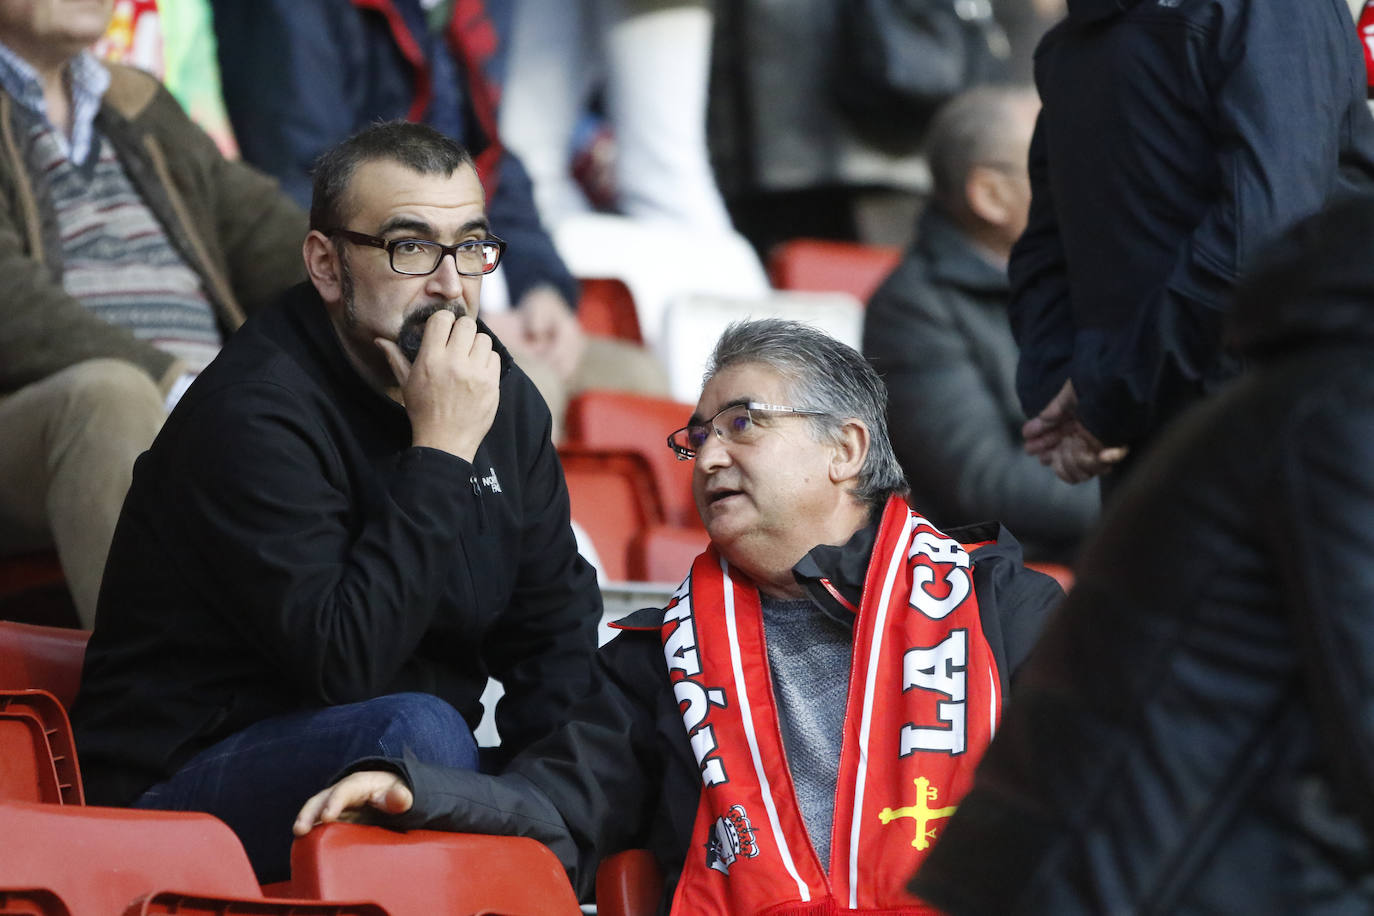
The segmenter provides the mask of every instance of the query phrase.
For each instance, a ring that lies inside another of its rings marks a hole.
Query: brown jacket
[[[112,80],[96,119],[96,129],[113,144],[130,178],[186,263],[198,274],[224,334],[234,331],[249,314],[304,277],[301,246],[306,230],[305,213],[278,190],[275,182],[241,163],[224,159],[210,138],[191,122],[170,94],[153,77],[132,68],[110,64]],[[166,390],[183,369],[172,356],[93,315],[62,288],[62,255],[54,209],[45,189],[25,163],[23,137],[31,116],[0,90],[0,394],[11,392],[81,361],[100,357],[125,359],[144,369]]]

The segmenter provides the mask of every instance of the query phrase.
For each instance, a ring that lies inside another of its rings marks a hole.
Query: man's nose
[[[727,446],[723,439],[712,429],[700,446],[696,451],[695,460],[696,465],[704,471],[708,472],[720,467],[727,466],[731,460]]]
[[[441,296],[446,300],[453,300],[461,297],[462,291],[462,278],[457,269],[455,253],[450,252],[443,255],[437,267],[427,278],[427,291],[434,295]]]

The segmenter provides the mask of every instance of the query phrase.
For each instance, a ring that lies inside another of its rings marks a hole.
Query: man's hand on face
[[[493,422],[499,400],[500,361],[489,336],[478,332],[474,318],[457,316],[445,309],[430,315],[425,324],[421,345],[414,363],[409,362],[395,342],[381,338],[376,339],[400,385],[405,407],[412,426],[412,445],[437,448],[470,461]]]
[[[364,771],[354,772],[337,783],[311,797],[300,810],[293,825],[294,835],[303,836],[318,824],[337,822],[366,822],[371,809],[384,814],[403,814],[413,806],[413,793],[398,774],[387,771]]]

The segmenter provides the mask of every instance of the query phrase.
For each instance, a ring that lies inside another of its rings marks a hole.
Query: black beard
[[[463,313],[449,303],[434,303],[422,307],[406,317],[398,334],[396,343],[409,362],[413,363],[418,356],[422,341],[426,323],[430,316],[440,311],[451,311],[458,317]]]

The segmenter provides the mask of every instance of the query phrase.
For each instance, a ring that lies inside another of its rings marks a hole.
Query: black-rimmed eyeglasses
[[[727,406],[707,421],[687,425],[671,433],[667,439],[667,444],[676,454],[679,460],[692,460],[713,432],[722,442],[747,444],[755,440],[760,430],[759,419],[771,415],[828,416],[827,412],[751,401],[746,403]]]
[[[325,230],[326,235],[342,238],[354,243],[382,249],[388,252],[391,268],[397,273],[414,276],[429,275],[437,269],[445,256],[452,254],[458,274],[464,276],[480,276],[493,272],[499,264],[506,247],[505,241],[495,237],[461,242],[451,246],[424,239],[406,238],[388,240],[342,228]]]

